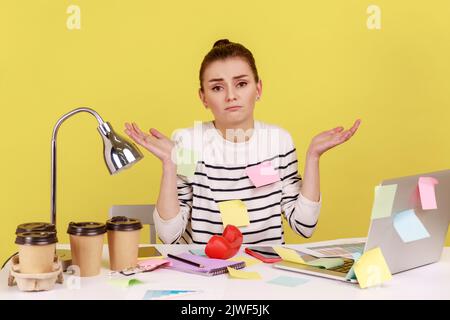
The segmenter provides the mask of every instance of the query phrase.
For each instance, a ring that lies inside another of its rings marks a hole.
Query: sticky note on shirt
[[[365,288],[378,285],[386,281],[390,280],[392,276],[381,250],[379,247],[366,251],[354,265],[354,271],[356,275],[358,281],[361,288]]]
[[[271,184],[275,182],[280,181],[279,174],[273,167],[270,161],[267,161],[260,164],[254,166],[248,167],[245,170],[248,176],[252,182],[256,187],[260,187],[266,185]]]
[[[399,213],[395,215],[394,220],[394,227],[397,232],[401,238],[403,242],[407,243],[410,242],[430,237],[430,235],[420,220],[416,215],[414,210],[410,209]]]
[[[280,276],[268,281],[267,282],[267,283],[279,285],[287,287],[295,287],[306,283],[310,280],[308,279],[299,278],[295,277],[284,276]]]
[[[377,219],[391,216],[393,205],[397,188],[397,183],[392,185],[384,185],[375,187],[375,193],[371,219]]]
[[[225,227],[229,224],[233,225],[237,227],[250,225],[247,209],[244,202],[240,200],[230,200],[228,201],[223,201],[218,204],[220,211],[222,219],[223,225]]]
[[[186,177],[190,177],[194,176],[198,159],[199,159],[199,157],[197,152],[189,149],[177,147],[176,150],[176,156],[177,174],[182,175]]]
[[[422,208],[424,210],[438,209],[437,208],[435,193],[435,186],[439,183],[437,179],[432,177],[420,177],[418,183],[419,190]]]
[[[274,247],[275,252],[285,261],[293,262],[295,263],[306,264],[306,263],[296,251],[288,248],[278,247]]]
[[[344,260],[341,258],[320,258],[315,260],[309,261],[307,263],[308,265],[317,267],[322,268],[329,269],[341,266],[344,264]]]
[[[248,272],[240,270],[237,270],[233,268],[229,267],[227,267],[230,277],[235,279],[239,279],[258,280],[262,278],[258,272]]]

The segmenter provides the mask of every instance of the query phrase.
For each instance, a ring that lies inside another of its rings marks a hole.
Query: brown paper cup
[[[55,253],[56,248],[56,244],[51,244],[47,245],[19,245],[19,267],[20,273],[31,274],[44,273],[53,272],[53,264]]]
[[[118,271],[128,268],[135,267],[138,261],[138,251],[140,234],[140,230],[130,231],[119,231],[107,230],[108,237],[109,251],[110,262],[110,266],[111,270]]]
[[[72,260],[72,265],[78,266],[80,269],[80,277],[89,277],[99,275],[101,268],[104,235],[106,232],[106,226],[104,223],[92,222],[70,222],[67,232],[70,234],[70,241]]]
[[[95,276],[99,274],[101,270],[102,253],[104,234],[94,236],[80,236],[70,235],[70,242],[72,258],[72,265],[77,265],[80,269],[80,277],[88,277]]]

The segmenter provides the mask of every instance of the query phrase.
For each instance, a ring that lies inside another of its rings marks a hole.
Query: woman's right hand
[[[134,141],[146,149],[157,157],[165,164],[173,163],[172,158],[171,160],[172,150],[176,144],[157,130],[153,128],[149,129],[150,134],[141,131],[135,122],[131,123],[133,124],[125,123],[125,133]]]

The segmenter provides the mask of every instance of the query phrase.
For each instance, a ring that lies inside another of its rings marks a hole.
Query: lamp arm
[[[57,135],[59,128],[64,121],[75,114],[82,112],[87,112],[93,115],[97,120],[101,128],[105,123],[97,112],[89,108],[85,107],[81,107],[73,110],[65,114],[58,120],[53,129],[51,144],[51,223],[56,225],[56,145]]]

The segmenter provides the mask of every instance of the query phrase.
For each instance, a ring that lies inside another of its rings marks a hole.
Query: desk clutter
[[[110,276],[125,277],[135,274],[165,269],[208,276],[214,276],[228,273],[230,279],[247,279],[260,280],[264,278],[256,272],[244,270],[255,263],[255,259],[235,256],[240,249],[243,239],[242,234],[237,227],[248,224],[247,210],[240,199],[220,202],[220,209],[225,228],[222,235],[213,235],[203,251],[194,250],[176,255],[170,255],[166,258],[155,256],[151,259],[139,259],[139,238],[142,225],[139,220],[121,216],[114,217],[104,222],[70,222],[67,229],[70,239],[70,257],[72,266],[77,266],[76,276],[89,277],[99,275],[101,271],[104,236],[108,235]],[[16,286],[23,291],[40,291],[53,289],[56,283],[63,284],[63,262],[56,253],[57,233],[54,225],[47,223],[26,223],[17,226],[15,242],[18,246],[18,254],[13,256],[8,281],[8,286]],[[375,196],[371,219],[374,220],[392,216],[393,226],[403,242],[408,243],[430,237],[430,234],[416,214],[415,210],[419,205],[423,211],[433,210],[438,207],[435,194],[435,186],[440,183],[436,178],[423,176],[418,179],[416,193],[411,196],[411,207],[400,212],[393,212],[393,203],[397,190],[397,185],[384,185],[375,187]],[[351,267],[345,279],[357,281],[361,288],[377,286],[391,279],[392,275],[384,258],[382,250],[378,247],[362,253],[353,255]],[[315,268],[333,269],[348,263],[348,257],[343,258],[335,257],[331,258],[317,257],[305,261],[297,251],[284,247],[277,246],[273,248],[282,260]],[[307,281],[288,281],[284,278],[268,282],[273,284],[288,283],[306,283]],[[255,185],[276,181],[276,175],[272,175],[269,180],[260,181],[255,178]],[[121,282],[127,283],[126,287],[142,283],[129,278]],[[262,163],[260,170],[268,170],[269,166]],[[249,176],[256,175],[252,171]],[[154,297],[152,292],[148,297]],[[159,297],[160,292],[154,295]]]
[[[89,277],[98,275],[101,270],[103,239],[106,232],[108,236],[110,276],[108,283],[117,287],[129,288],[146,283],[129,276],[163,269],[206,276],[215,276],[225,274],[231,279],[260,281],[264,279],[258,272],[246,269],[263,262],[250,256],[236,256],[242,244],[242,235],[238,228],[228,224],[221,236],[217,236],[201,250],[192,250],[183,253],[163,255],[156,250],[147,250],[148,258],[139,257],[139,233],[142,227],[138,220],[125,217],[113,217],[105,223],[95,222],[70,222],[67,230],[70,240],[72,267],[76,265],[74,276]],[[16,232],[16,243],[19,247],[19,254],[13,257],[8,284],[12,286],[16,285],[21,291],[40,291],[53,289],[56,283],[63,284],[63,270],[60,258],[55,254],[57,239],[54,226],[46,223],[31,223],[18,226]],[[357,279],[362,288],[379,284],[390,279],[391,275],[383,258],[382,251],[378,248],[354,257],[354,263],[348,274],[349,279]],[[276,245],[273,249],[282,260],[300,264],[305,264],[312,267],[329,269],[341,266],[345,261],[341,258],[316,258],[305,261],[297,251]],[[283,278],[266,280],[270,284],[290,286],[308,283],[306,279],[294,278],[289,281]],[[375,266],[383,272],[375,281],[369,278],[367,270]],[[158,298],[160,293],[155,294],[146,298]]]

